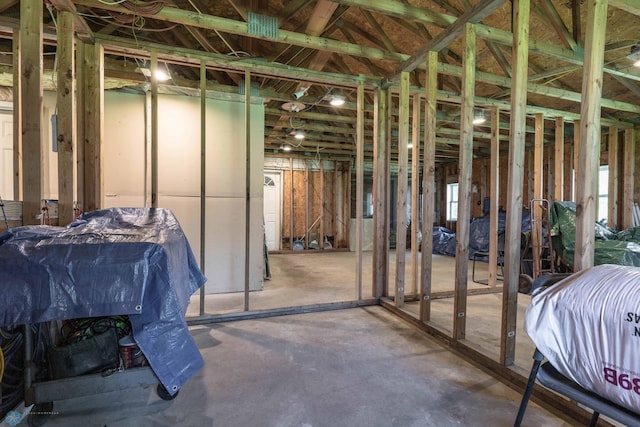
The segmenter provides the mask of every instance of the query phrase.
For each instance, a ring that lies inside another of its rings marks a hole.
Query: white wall
[[[206,141],[207,145],[206,168],[205,275],[209,278],[205,288],[208,293],[235,292],[244,290],[245,238],[245,152],[244,98],[224,95],[225,99],[208,99],[206,109]],[[158,152],[158,206],[171,209],[178,219],[198,260],[200,258],[200,99],[178,95],[160,95],[158,102]],[[105,195],[104,206],[145,206],[145,96],[110,92],[105,92]],[[262,209],[263,173],[264,107],[261,103],[252,105],[251,112],[251,173],[250,290],[262,290],[263,264],[262,248],[263,242]],[[147,180],[147,193],[151,185]]]

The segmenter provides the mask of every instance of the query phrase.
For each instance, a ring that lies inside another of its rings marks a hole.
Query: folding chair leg
[[[595,411],[594,411],[590,422],[589,427],[596,427],[599,417],[599,412]]]
[[[527,405],[534,387],[536,376],[537,378],[537,373],[544,357],[540,352],[536,349],[533,356],[534,361],[529,377],[527,385],[524,391],[523,396],[517,416],[516,421],[515,419],[514,427],[520,427],[526,410]]]

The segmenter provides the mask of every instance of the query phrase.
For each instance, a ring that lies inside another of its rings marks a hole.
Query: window
[[[458,199],[458,183],[451,183],[447,185],[447,212],[446,210],[447,221],[457,221]]]
[[[599,221],[603,220],[608,221],[608,194],[609,174],[608,165],[603,165],[605,166],[600,166],[599,172],[598,183],[598,200],[597,213],[596,220]]]

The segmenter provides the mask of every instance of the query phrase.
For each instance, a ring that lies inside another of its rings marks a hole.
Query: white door
[[[0,115],[0,163],[1,167],[0,180],[0,197],[4,200],[13,200],[13,119],[11,113],[1,112]]]
[[[279,250],[281,238],[280,235],[280,215],[281,203],[280,188],[281,176],[279,172],[265,172],[264,179],[264,215],[266,242],[268,250]]]

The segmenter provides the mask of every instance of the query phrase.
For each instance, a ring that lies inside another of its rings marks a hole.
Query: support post
[[[607,14],[607,0],[587,0],[587,28],[585,36],[585,46],[582,94],[580,139],[576,180],[576,237],[574,259],[574,271],[578,271],[594,266],[595,223],[598,176],[600,153],[601,128],[600,123],[604,49]]]
[[[622,212],[622,229],[627,229],[632,227],[632,212],[634,200],[635,164],[635,157],[636,153],[635,146],[635,129],[625,129],[624,138],[624,153],[623,174],[624,178],[623,185]]]
[[[387,178],[387,164],[388,152],[387,147],[388,133],[388,119],[389,89],[379,88],[376,93],[374,107],[374,174],[373,178],[374,210],[374,221],[373,239],[374,243],[373,262],[373,273],[372,294],[375,299],[383,296],[388,280],[388,214],[387,199],[388,195]]]
[[[356,251],[356,296],[358,300],[362,300],[362,229],[363,225],[362,221],[363,215],[363,184],[364,174],[363,176],[364,146],[364,86],[359,84],[357,94],[357,113],[356,136],[356,201],[355,205],[356,213],[355,247]],[[350,204],[350,200],[345,201]],[[346,221],[350,221],[349,217]]]
[[[22,70],[21,47],[21,34],[19,29],[14,29],[12,42],[13,64],[13,93],[21,96],[13,96],[13,200],[22,200],[23,197],[22,188],[23,175],[22,170],[22,104]]]
[[[74,220],[74,209],[76,176],[75,172],[76,122],[75,81],[74,16],[70,11],[59,11],[57,26],[57,53],[58,57],[57,84],[57,133],[56,137],[58,149],[58,217],[60,226],[65,226]]]
[[[411,279],[408,291],[410,295],[417,295],[417,285],[419,278],[418,249],[418,240],[419,208],[418,204],[419,196],[419,176],[420,140],[419,134],[420,124],[420,118],[421,98],[419,94],[414,94],[412,106],[412,140],[411,163],[411,245]]]
[[[150,60],[151,64],[151,207],[155,208],[158,207],[158,145],[159,141],[158,132],[158,94],[157,65],[157,52],[153,51],[151,54]]]
[[[409,85],[409,72],[402,72],[400,76],[399,122],[398,151],[398,173],[396,213],[396,274],[395,303],[396,307],[404,307],[405,283],[406,249],[407,211],[408,177],[408,158],[409,124],[409,106],[410,102]]]
[[[554,192],[554,199],[557,201],[564,201],[564,121],[564,117],[556,117],[555,122],[555,143],[554,148],[555,152],[554,165],[555,171],[554,175],[555,179]]]
[[[42,61],[43,55],[43,12],[42,2],[35,0],[22,0],[20,4],[20,36],[21,50],[20,54],[22,83],[20,96],[22,101],[21,109],[22,121],[22,155],[23,225],[31,225],[39,223],[36,217],[40,212],[43,195],[42,159],[43,99],[43,65]]]
[[[437,65],[438,52],[430,51],[427,55],[425,91],[426,101],[424,128],[424,146],[422,192],[422,231],[421,254],[420,297],[420,320],[424,322],[430,320],[432,280],[433,224],[435,200],[435,163],[436,129]]]
[[[608,218],[607,222],[609,227],[614,229],[618,229],[618,205],[619,201],[618,196],[619,186],[619,151],[618,128],[614,126],[609,127],[608,144],[608,175],[609,179],[608,186]]]
[[[497,106],[492,106],[491,111],[491,144],[490,167],[490,210],[489,217],[490,225],[489,258],[489,272],[488,283],[490,287],[495,287],[497,283],[498,247],[498,234],[499,184],[500,180],[499,173],[499,166],[500,144],[499,136],[500,122],[499,110]]]
[[[530,0],[514,0],[513,5],[513,42],[512,47],[514,59],[511,92],[511,107],[509,145],[509,159],[507,199],[507,212],[505,242],[505,280],[503,288],[502,325],[501,336],[500,363],[506,366],[513,365],[515,357],[517,301],[520,266],[520,248],[523,183],[526,122],[527,84]]]
[[[533,170],[534,183],[533,188],[533,199],[543,199],[543,148],[544,126],[544,117],[540,112],[535,115],[534,153]],[[533,258],[533,278],[537,278],[540,274],[541,266],[542,226],[541,220],[543,216],[542,205],[539,202],[534,204],[533,211],[529,213],[535,217],[534,227],[531,231],[532,235],[531,241],[533,250],[532,252]]]
[[[206,106],[207,84],[207,75],[206,62],[203,58],[200,63],[200,123],[201,127],[200,132],[200,223],[200,268],[202,273],[206,275],[206,194],[206,154],[207,156],[206,145],[207,138],[206,131]],[[199,316],[205,315],[205,291],[206,282],[200,289],[199,300]]]
[[[245,118],[244,122],[245,126],[245,185],[246,189],[245,206],[245,237],[244,282],[244,311],[249,311],[249,293],[250,289],[251,243],[251,187],[251,72],[248,66],[245,70],[244,83],[245,97],[244,101],[245,105]],[[293,172],[292,174],[292,187],[293,185]]]
[[[462,81],[462,104],[461,108],[459,162],[458,192],[459,196],[456,232],[456,256],[453,334],[454,340],[460,340],[465,338],[466,320],[469,243],[469,225],[471,213],[471,186],[473,151],[473,136],[474,130],[473,126],[475,87],[476,50],[476,37],[474,24],[466,24],[464,34],[464,47]]]

